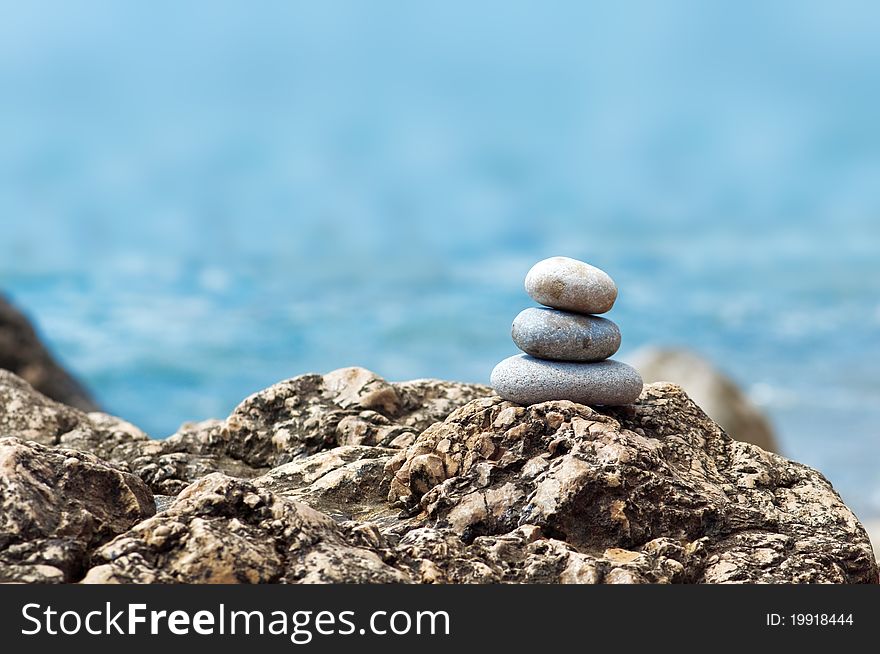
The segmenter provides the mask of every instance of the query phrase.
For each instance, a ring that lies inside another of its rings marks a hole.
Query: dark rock
[[[59,365],[43,344],[31,323],[24,315],[4,298],[0,295],[0,369],[11,371],[28,382],[39,391],[50,398],[85,411],[96,411],[100,409],[81,383]]]
[[[155,512],[152,494],[141,480],[90,455],[71,450],[50,448],[15,438],[0,438],[0,582],[70,582],[81,578],[88,566],[91,551]]]

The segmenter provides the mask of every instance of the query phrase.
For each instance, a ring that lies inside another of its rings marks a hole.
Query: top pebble
[[[525,279],[525,288],[529,296],[538,303],[560,310],[591,314],[602,314],[611,309],[617,297],[617,287],[609,275],[600,269],[583,262],[567,257],[557,256],[540,261],[531,268]]]

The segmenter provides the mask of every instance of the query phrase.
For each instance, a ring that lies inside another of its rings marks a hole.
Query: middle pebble
[[[618,326],[610,320],[592,315],[571,313],[548,308],[529,308],[522,311],[513,322],[511,334],[513,340],[519,349],[533,356],[545,359],[568,361],[601,361],[613,355],[620,348],[621,336]]]

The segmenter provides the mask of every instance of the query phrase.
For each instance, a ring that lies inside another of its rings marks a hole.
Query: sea
[[[647,345],[687,347],[726,371],[771,418],[785,455],[820,469],[862,518],[880,517],[880,40],[876,39],[877,4],[865,2],[611,3],[436,3],[52,2],[2,3],[0,27],[0,288],[33,317],[58,358],[84,380],[106,410],[134,422],[157,439],[169,436],[183,422],[227,415],[244,397],[286,377],[358,364],[392,380],[433,377],[485,383],[494,364],[515,352],[509,323],[530,301],[521,284],[530,265],[547,256],[564,255],[589,261],[614,276],[621,293],[610,315],[623,331],[622,358]]]

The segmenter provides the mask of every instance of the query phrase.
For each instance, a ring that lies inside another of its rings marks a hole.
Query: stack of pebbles
[[[588,405],[624,405],[633,403],[641,394],[643,383],[639,373],[628,365],[609,359],[619,348],[621,340],[619,328],[614,322],[595,315],[610,311],[617,297],[617,288],[611,277],[601,270],[583,262],[565,257],[552,257],[535,264],[525,278],[525,290],[534,301],[546,306],[525,309],[513,320],[512,337],[517,347],[525,353],[505,359],[493,369],[490,384],[503,399],[526,405],[552,400],[567,400]]]

